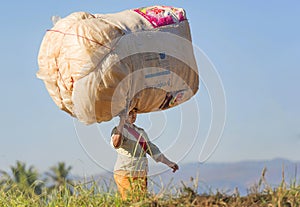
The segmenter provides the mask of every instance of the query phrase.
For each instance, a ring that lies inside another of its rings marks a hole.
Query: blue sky
[[[87,127],[79,125],[71,116],[59,110],[50,97],[42,81],[35,77],[38,70],[37,58],[40,45],[46,30],[52,27],[51,16],[57,15],[63,17],[73,12],[82,11],[93,13],[112,13],[127,9],[156,4],[172,5],[186,9],[191,28],[193,43],[204,51],[214,65],[222,80],[226,96],[227,106],[227,116],[225,128],[218,147],[207,162],[231,162],[243,160],[253,160],[271,159],[279,157],[300,161],[300,98],[299,94],[300,86],[300,31],[299,27],[300,11],[299,1],[171,1],[123,1],[119,0],[107,1],[78,0],[70,1],[61,0],[41,1],[10,1],[2,4],[0,49],[1,65],[1,89],[2,96],[0,104],[1,123],[0,168],[6,170],[18,160],[37,167],[40,171],[44,171],[59,161],[63,161],[72,166],[75,174],[90,174],[100,172],[105,164],[109,169],[114,165],[115,153],[106,145],[111,128],[118,120]],[[138,117],[137,124],[146,128],[153,137],[158,136],[155,127],[161,124],[158,120],[162,120],[166,127],[160,138],[156,140],[159,147],[165,150],[168,157],[181,163],[197,161],[203,140],[208,127],[210,106],[207,91],[202,87],[196,96],[188,103],[160,114],[142,115]],[[180,127],[182,122],[186,129],[192,123],[190,129],[177,136],[171,129]],[[199,124],[199,133],[195,139],[190,138],[190,131],[196,130],[194,123]],[[103,138],[99,148],[91,149],[99,134]],[[193,120],[193,107],[199,112],[200,122]],[[188,153],[185,153],[177,143],[187,143]],[[179,151],[183,156],[177,157]]]

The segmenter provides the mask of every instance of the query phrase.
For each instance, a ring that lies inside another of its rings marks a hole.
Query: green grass
[[[67,206],[71,207],[122,206],[197,206],[211,206],[215,207],[219,206],[223,207],[232,206],[240,207],[244,206],[251,207],[261,206],[272,207],[287,207],[289,206],[296,207],[300,206],[300,186],[293,182],[289,186],[283,181],[278,187],[272,188],[261,179],[258,185],[252,187],[249,191],[248,195],[244,196],[240,196],[238,192],[230,195],[221,192],[205,194],[198,194],[196,190],[197,181],[193,181],[196,185],[188,188],[184,183],[176,188],[171,185],[163,186],[162,192],[156,193],[150,192],[146,197],[139,197],[134,201],[122,201],[118,193],[113,186],[104,184],[100,186],[94,181],[83,183],[78,183],[71,186],[67,184],[55,188],[51,190],[44,188],[41,194],[37,195],[34,191],[34,185],[26,189],[22,188],[16,184],[10,183],[3,183],[0,187],[0,206],[6,207],[39,207],[43,206],[58,207],[63,207]]]

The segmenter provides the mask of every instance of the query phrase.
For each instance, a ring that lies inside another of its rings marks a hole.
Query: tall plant
[[[50,172],[46,172],[46,176],[47,174],[52,180],[54,184],[50,187],[50,189],[57,188],[68,185],[73,185],[73,183],[71,179],[70,178],[70,173],[72,168],[71,166],[67,166],[64,162],[59,162],[56,166],[52,166],[50,169]]]
[[[15,186],[22,192],[33,192],[38,195],[42,193],[42,188],[44,184],[44,182],[43,181],[39,179],[39,174],[36,169],[32,166],[28,167],[27,169],[26,164],[20,161],[16,161],[16,166],[12,166],[10,167],[11,171],[11,176],[9,173],[2,171],[1,172],[3,176],[3,178],[1,182],[2,185],[7,184],[7,186]]]

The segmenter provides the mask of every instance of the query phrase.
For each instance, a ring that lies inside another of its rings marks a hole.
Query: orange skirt
[[[131,199],[141,198],[141,196],[145,196],[147,192],[147,174],[144,172],[140,173],[136,173],[132,175],[131,176],[128,172],[120,171],[116,171],[114,174],[114,179],[123,200],[129,199],[133,200]]]

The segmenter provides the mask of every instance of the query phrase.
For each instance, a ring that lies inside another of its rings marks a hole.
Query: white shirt
[[[148,162],[146,154],[149,154],[157,163],[157,159],[161,153],[158,147],[151,142],[148,137],[146,133],[143,129],[138,127],[134,125],[130,126],[130,125],[126,123],[123,129],[122,138],[122,142],[120,146],[116,150],[118,154],[117,160],[115,164],[114,171],[119,171],[119,170],[131,172],[144,171],[148,172]],[[112,137],[116,131],[116,126],[112,131]],[[111,144],[113,147],[112,138],[111,140]]]

